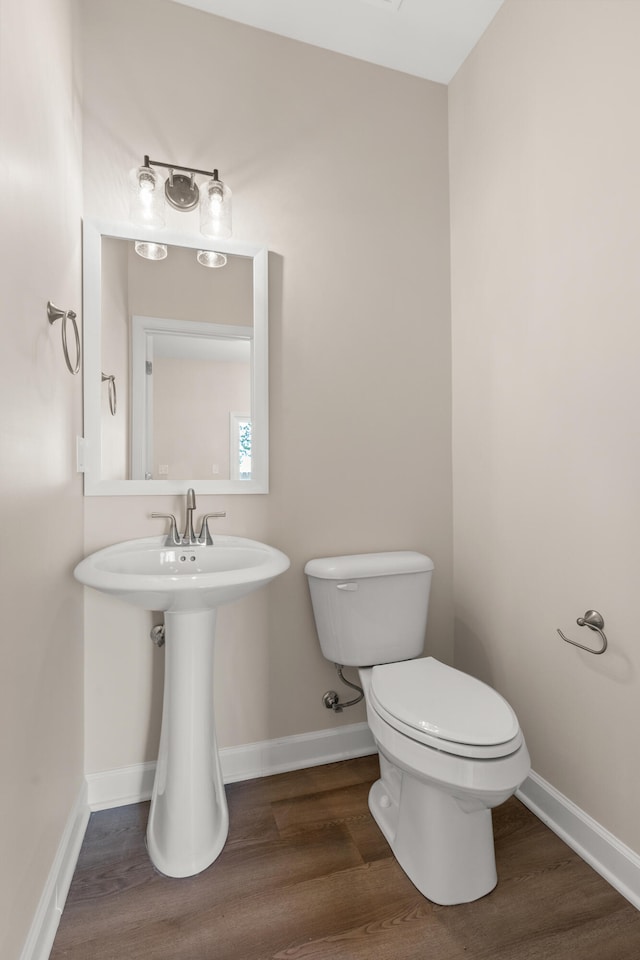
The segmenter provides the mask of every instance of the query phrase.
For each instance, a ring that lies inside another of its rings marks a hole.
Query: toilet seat
[[[370,705],[383,720],[402,734],[435,749],[461,757],[488,759],[508,756],[521,746],[523,739],[516,716],[508,703],[492,688],[470,676],[429,657],[380,665],[372,667],[369,694]]]

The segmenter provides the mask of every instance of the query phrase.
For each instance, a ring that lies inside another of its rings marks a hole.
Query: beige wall
[[[638,673],[637,591],[640,475],[639,410],[640,195],[638,178],[640,91],[640,4],[623,0],[509,0],[450,86],[455,536],[456,663],[491,681],[511,700],[521,719],[536,771],[627,844],[639,851],[637,731],[640,684]],[[556,627],[583,644],[597,640],[574,622],[591,606],[604,614],[611,649],[600,659],[561,642]]]
[[[0,168],[5,176],[0,203],[0,288],[2,292],[2,348],[0,352],[0,601],[3,623],[0,635],[0,956],[9,960],[19,957],[65,825],[82,786],[82,592],[70,574],[82,551],[82,486],[75,469],[75,435],[81,432],[81,378],[69,375],[63,361],[59,323],[50,329],[45,313],[48,299],[80,313],[80,204],[81,200],[79,78],[73,71],[71,4],[65,0],[34,0],[27,4],[0,0]]]
[[[83,2],[85,215],[121,220],[127,217],[126,174],[145,155],[207,169],[215,164],[234,191],[234,237],[266,245],[270,251],[271,493],[267,496],[198,497],[199,511],[227,510],[217,530],[269,541],[291,556],[291,570],[266,590],[219,612],[216,694],[220,745],[230,746],[364,720],[360,707],[336,717],[323,708],[320,695],[337,681],[333,667],[322,659],[315,636],[303,565],[312,556],[406,547],[427,551],[437,564],[429,629],[430,649],[447,661],[451,656],[451,555],[450,366],[446,88],[207,15],[176,4],[146,0],[87,1]],[[87,770],[92,773],[155,758],[162,680],[162,656],[148,639],[151,616],[87,590],[86,601]],[[151,511],[184,512],[178,498],[99,498],[85,499],[86,551],[123,538],[149,535],[161,529]],[[197,231],[197,215],[173,214],[172,225]]]

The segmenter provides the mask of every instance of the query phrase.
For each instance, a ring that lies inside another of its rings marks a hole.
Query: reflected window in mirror
[[[231,413],[229,429],[230,439],[230,458],[231,479],[250,480],[252,475],[251,460],[251,418],[249,414]]]

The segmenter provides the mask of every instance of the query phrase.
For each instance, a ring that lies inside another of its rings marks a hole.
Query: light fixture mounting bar
[[[144,166],[157,166],[172,170],[184,171],[187,172],[212,177],[218,180],[218,170],[208,171],[178,165],[159,161],[151,160],[146,154],[144,157]]]

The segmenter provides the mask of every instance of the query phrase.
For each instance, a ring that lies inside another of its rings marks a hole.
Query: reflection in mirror
[[[194,485],[202,493],[268,492],[267,442],[267,301],[266,250],[229,241],[216,242],[216,248],[226,255],[226,265],[216,268],[202,266],[202,238],[162,236],[168,247],[165,260],[148,260],[136,255],[133,239],[147,239],[137,227],[135,238],[129,227],[90,223],[84,229],[85,336],[85,494],[179,493]],[[112,416],[101,382],[101,370],[108,368],[118,382],[117,416]]]
[[[251,360],[252,326],[234,326],[135,316],[132,320],[132,406],[130,478],[137,479],[189,480],[192,476],[203,477],[210,473],[221,479],[240,479],[239,454],[232,453],[233,411],[251,409]],[[250,470],[245,469],[241,478],[250,479]],[[192,411],[202,411],[202,416],[194,416]],[[103,437],[107,425],[103,419]]]

